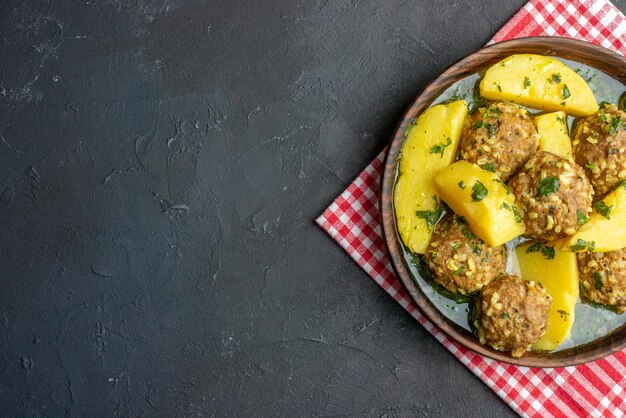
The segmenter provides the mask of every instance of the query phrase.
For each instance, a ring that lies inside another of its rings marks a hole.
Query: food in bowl
[[[610,309],[614,309],[619,314],[626,312],[626,248],[612,252],[578,253],[577,256],[580,278],[580,292],[582,297],[593,303],[604,306]]]
[[[558,239],[575,233],[581,224],[581,219],[586,219],[592,210],[592,203],[593,191],[583,169],[570,160],[542,150],[533,155],[515,177],[508,183],[508,187],[515,196],[518,205],[522,210],[526,230],[525,235],[529,237],[549,241]]]
[[[496,173],[501,180],[506,181],[539,149],[539,136],[527,109],[514,104],[505,102],[493,102],[479,108],[466,119],[460,143],[460,154],[463,159],[487,169]]]
[[[459,215],[451,215],[441,220],[431,237],[425,256],[426,264],[434,274],[434,281],[448,291],[462,295],[474,294],[496,277],[504,273],[506,268],[507,254],[503,246],[492,247],[470,231],[467,221]]]
[[[574,153],[576,162],[585,169],[586,173],[599,197],[603,197],[605,195],[622,181],[626,179],[626,131],[622,128],[626,120],[626,112],[619,110],[615,104],[606,104],[597,112],[579,121],[576,125],[573,142]]]
[[[468,328],[478,317],[487,322],[473,329],[480,342],[521,357],[527,350],[551,351],[593,340],[592,321],[597,321],[606,313],[579,302],[579,286],[583,286],[584,278],[579,276],[579,253],[616,251],[626,247],[626,186],[619,181],[601,195],[597,193],[588,168],[579,164],[581,149],[570,137],[570,126],[574,124],[573,137],[587,118],[599,117],[603,109],[614,130],[606,133],[614,139],[620,137],[615,133],[626,131],[626,117],[618,122],[618,107],[596,102],[598,83],[589,84],[589,67],[575,68],[576,63],[533,54],[510,55],[479,74],[456,83],[426,111],[410,124],[400,155],[393,202],[398,231],[408,259],[414,261],[421,277],[428,276],[433,290],[457,302],[469,300],[468,309],[480,300],[479,316],[464,319]],[[481,315],[491,307],[484,294],[499,283],[507,289],[516,289],[518,296],[493,303],[516,307],[523,287],[542,314],[518,327],[509,322],[489,322]],[[458,323],[463,314],[457,305],[432,297],[440,311],[449,309],[455,313],[443,313]],[[432,109],[439,107],[439,114],[448,113],[451,105],[456,109],[450,122],[425,116]],[[622,87],[620,92],[600,92],[600,98],[617,103]],[[543,299],[528,289],[531,283],[546,295]],[[490,261],[479,257],[475,249],[490,252]],[[450,137],[428,135],[449,128]],[[460,102],[468,112],[460,111]]]
[[[475,300],[475,309],[471,315],[471,322],[476,329],[476,333],[481,343],[489,345],[498,351],[510,351],[513,357],[520,357],[543,336],[548,324],[548,317],[552,298],[541,284],[537,282],[524,280],[516,276],[505,274],[500,276],[483,288]]]

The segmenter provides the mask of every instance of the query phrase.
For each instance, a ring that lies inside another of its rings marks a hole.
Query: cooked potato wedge
[[[394,206],[398,228],[401,238],[410,251],[421,254],[425,252],[434,226],[440,215],[440,205],[433,182],[433,178],[439,170],[447,166],[454,160],[463,124],[468,112],[466,101],[461,100],[446,104],[436,105],[426,110],[409,129],[406,140],[402,148],[399,164],[399,175],[394,192]]]
[[[578,271],[575,253],[558,251],[553,247],[536,242],[529,242],[516,247],[516,252],[522,276],[525,280],[539,282],[544,286],[552,298],[548,323],[546,332],[538,342],[533,345],[533,350],[550,351],[555,349],[570,336],[570,331],[575,319],[575,307],[579,294],[578,281]]]
[[[574,71],[562,62],[552,57],[530,54],[518,54],[509,56],[488,69],[480,84],[480,92],[483,97],[492,100],[502,100],[514,102],[529,107],[551,111],[562,111],[575,116],[588,116],[598,111],[598,105],[593,93],[585,80]]]
[[[441,170],[436,176],[434,181],[438,194],[450,207],[457,214],[465,217],[474,233],[491,246],[501,245],[518,236],[523,234],[525,230],[521,217],[514,204],[515,198],[496,174],[482,169],[477,165],[461,160]]]
[[[617,188],[610,193],[602,200],[594,204],[594,209],[587,222],[573,235],[555,242],[555,245],[562,251],[583,252],[587,251],[592,252],[605,252],[617,250],[626,247],[626,183],[621,183]]]
[[[568,134],[567,117],[566,113],[562,111],[558,111],[537,116],[533,118],[537,131],[540,136],[540,149],[573,160],[572,147],[572,143]]]

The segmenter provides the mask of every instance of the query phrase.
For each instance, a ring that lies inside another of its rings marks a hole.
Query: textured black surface
[[[0,267],[0,405],[3,416],[250,416],[255,415],[314,416],[346,414],[372,416],[503,416],[513,412],[367,277],[312,221],[385,144],[405,107],[427,82],[450,64],[483,45],[524,2],[520,1],[287,1],[243,2],[149,1],[4,1],[0,2]]]

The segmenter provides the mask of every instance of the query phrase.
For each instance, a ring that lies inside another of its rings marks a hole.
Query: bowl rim
[[[395,273],[412,299],[429,320],[450,338],[465,347],[483,356],[499,361],[520,366],[547,368],[572,366],[596,360],[617,352],[626,347],[626,324],[591,342],[552,353],[539,353],[529,352],[518,358],[514,358],[507,352],[501,352],[480,344],[474,335],[447,318],[434,307],[413,278],[402,251],[402,245],[397,231],[393,201],[393,190],[395,185],[398,159],[407,125],[431,105],[438,96],[460,78],[475,73],[477,68],[485,68],[513,53],[532,53],[579,61],[598,69],[626,84],[626,58],[603,47],[571,38],[551,37],[530,37],[509,40],[489,45],[474,52],[451,65],[417,95],[400,120],[387,149],[383,166],[380,193],[381,206],[380,210],[382,234]],[[587,64],[586,59],[595,63]]]

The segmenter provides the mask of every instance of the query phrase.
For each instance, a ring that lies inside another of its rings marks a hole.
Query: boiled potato
[[[568,134],[567,117],[566,113],[562,111],[558,111],[537,116],[533,118],[537,131],[540,136],[540,149],[573,160],[572,147],[572,143]]]
[[[554,111],[562,110],[569,114],[576,116],[587,116],[596,112],[599,108],[596,100],[587,82],[573,70],[557,59],[545,56],[530,54],[517,54],[508,57],[489,68],[480,84],[480,92],[483,97],[492,100],[502,100],[509,101],[533,108]]]
[[[561,251],[568,251],[579,252],[583,251],[598,252],[605,252],[617,250],[626,247],[626,187],[625,183],[621,183],[617,188],[610,193],[602,200],[594,204],[594,209],[587,222],[581,226],[577,232],[573,235],[557,241],[555,243]],[[584,217],[581,222],[585,221]]]
[[[454,160],[463,124],[468,112],[466,102],[461,100],[446,104],[436,105],[426,110],[409,129],[406,140],[402,147],[399,165],[399,175],[394,192],[394,206],[398,228],[401,238],[410,251],[421,254],[425,252],[434,226],[442,212],[433,182],[433,178],[438,171],[447,166]]]
[[[539,341],[533,345],[533,350],[546,351],[552,351],[570,336],[570,331],[575,319],[575,306],[579,295],[577,262],[575,253],[558,251],[553,247],[537,242],[529,242],[516,247],[516,252],[522,276],[525,280],[539,282],[544,286],[552,298],[547,329],[545,333]]]
[[[435,177],[435,184],[437,192],[456,214],[465,217],[474,233],[491,246],[501,245],[524,233],[525,229],[520,214],[514,205],[515,197],[506,187],[496,174],[482,169],[477,165],[461,160],[441,170]]]

